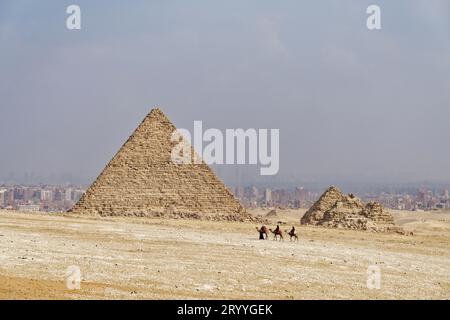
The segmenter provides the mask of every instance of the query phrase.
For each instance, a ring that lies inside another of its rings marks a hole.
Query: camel
[[[260,234],[260,239],[265,240],[263,239],[268,240],[268,234],[269,232],[266,226],[263,225],[259,230],[257,226],[256,229]],[[265,234],[265,239],[264,237]]]
[[[282,232],[279,227],[278,225],[277,227],[274,231],[271,229],[268,230],[274,234],[274,239],[272,240],[277,240],[278,235],[280,237],[280,241],[284,240],[282,233]]]
[[[298,241],[298,235],[297,235],[294,227],[292,227],[292,228],[288,233],[288,230],[285,230],[285,232],[290,236],[290,240],[291,242],[294,237],[294,241]]]

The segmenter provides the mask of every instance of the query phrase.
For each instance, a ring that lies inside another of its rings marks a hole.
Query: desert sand
[[[286,240],[282,242],[258,240],[255,223],[220,222],[174,219],[75,216],[67,214],[24,213],[0,211],[0,299],[223,299],[450,299],[450,213],[393,211],[394,220],[406,230],[414,232],[414,236],[300,226],[299,220],[305,210],[278,210],[278,216],[270,218],[272,227],[280,220],[284,231],[295,224],[300,240],[296,243]],[[81,272],[81,289],[69,290],[66,285],[66,271],[69,266],[78,266]],[[367,289],[367,268],[371,265],[379,266],[381,273],[381,289]],[[269,209],[251,210],[253,214],[267,213]]]

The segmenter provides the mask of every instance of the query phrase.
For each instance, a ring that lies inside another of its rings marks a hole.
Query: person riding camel
[[[281,242],[283,239],[283,235],[281,229],[280,231],[280,226],[278,223],[277,226],[275,230],[273,232],[272,229],[270,229],[268,230],[274,234],[274,240],[278,239],[276,238],[278,237]]]
[[[288,233],[288,234],[290,237],[291,242],[294,238],[294,241],[298,241],[298,235],[296,233],[295,228],[293,225],[291,229]],[[287,230],[286,231],[287,233]]]

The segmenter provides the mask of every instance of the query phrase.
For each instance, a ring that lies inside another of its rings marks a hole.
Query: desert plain
[[[83,216],[67,214],[24,213],[0,210],[0,299],[450,299],[450,212],[419,212],[391,211],[397,224],[414,235],[390,234],[306,226],[300,225],[299,221],[305,210],[278,210],[276,217],[272,217],[268,225],[273,228],[279,220],[284,231],[295,225],[299,236],[299,242],[291,242],[288,237],[283,241],[259,240],[255,222],[223,222],[177,219]],[[369,265],[379,267],[381,279],[379,289],[369,289],[367,285]],[[79,289],[69,287],[68,280],[71,266],[80,269],[81,281]],[[268,209],[250,210],[254,215],[267,213]]]

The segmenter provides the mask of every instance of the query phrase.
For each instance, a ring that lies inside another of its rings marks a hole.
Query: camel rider
[[[275,233],[278,233],[280,231],[280,227],[278,224],[275,230]]]
[[[295,233],[295,228],[293,225],[292,228],[290,232],[289,233],[290,235],[294,235]]]

